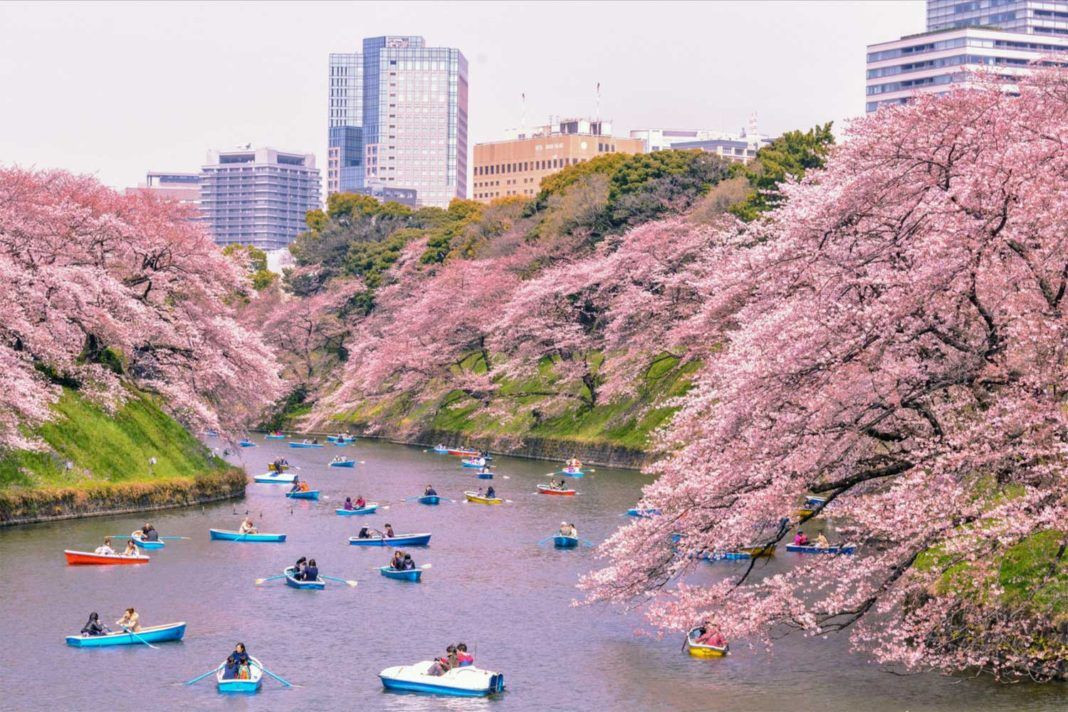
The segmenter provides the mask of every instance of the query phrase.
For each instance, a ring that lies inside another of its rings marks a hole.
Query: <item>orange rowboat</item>
[[[138,555],[126,556],[117,554],[111,555],[107,555],[70,550],[64,550],[68,565],[120,565],[145,564],[149,562],[150,557],[145,555]]]
[[[573,496],[577,493],[575,490],[567,489],[558,489],[548,486],[549,485],[538,484],[537,489],[539,493],[547,495],[569,496]]]

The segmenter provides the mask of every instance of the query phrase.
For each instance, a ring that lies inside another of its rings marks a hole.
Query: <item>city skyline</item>
[[[738,131],[756,111],[761,133],[773,134],[833,119],[840,130],[843,119],[862,115],[864,46],[908,33],[925,21],[923,1],[862,3],[791,3],[631,4],[609,15],[598,4],[307,4],[299,14],[280,6],[260,6],[252,17],[242,5],[0,4],[0,22],[17,29],[6,44],[8,61],[0,65],[0,91],[12,105],[35,106],[38,110],[5,116],[0,124],[0,157],[5,163],[94,174],[113,187],[135,186],[149,170],[196,171],[206,150],[250,143],[313,153],[325,169],[327,156],[323,118],[327,105],[327,72],[329,53],[349,51],[364,37],[391,34],[422,35],[436,46],[457,47],[470,58],[470,145],[502,138],[507,128],[546,123],[550,114],[593,115],[597,109],[595,85],[601,83],[600,114],[613,120],[617,134],[651,125]],[[829,24],[841,29],[837,34],[812,41]],[[261,29],[286,27],[284,37]],[[63,84],[64,92],[46,91],[52,84]],[[650,25],[650,15],[669,22]]]

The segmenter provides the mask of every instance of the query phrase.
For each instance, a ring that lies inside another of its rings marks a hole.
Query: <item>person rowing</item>
[[[315,560],[310,558],[304,570],[300,580],[309,581],[317,581],[319,577],[319,571]]]
[[[299,477],[300,476],[294,475],[293,483],[289,492],[292,493],[302,491],[301,486],[302,482]]]
[[[384,534],[385,538],[392,538],[395,536],[394,531],[390,523],[386,523],[384,526],[385,533]]]
[[[713,627],[710,622],[705,622],[698,630],[698,635],[693,641],[699,644],[706,645],[718,648],[727,648],[728,644],[725,638],[719,630]]]
[[[373,538],[372,530],[368,527],[364,526],[359,531],[357,537],[359,539],[368,539]]]
[[[403,557],[403,564],[402,566],[403,570],[416,570],[416,565],[410,554],[405,553]]]
[[[820,532],[817,537],[815,541],[814,546],[818,548],[825,549],[830,547],[829,541],[826,537],[823,532]]]
[[[302,556],[296,562],[293,568],[294,573],[293,577],[297,580],[301,580],[303,578],[303,574],[307,564],[307,558]]]
[[[562,522],[560,528],[559,532],[561,536],[569,537],[573,538],[577,538],[578,534],[575,526],[566,522]]]
[[[94,552],[96,555],[114,556],[116,553],[111,545],[112,542],[111,537],[106,537],[102,545],[97,547]]]
[[[96,612],[91,612],[88,620],[81,630],[81,635],[91,636],[104,635],[110,633],[109,629],[99,621],[99,614]]]
[[[355,506],[357,509],[361,509],[365,507],[367,503],[366,502],[362,495],[359,495],[355,502]]]
[[[146,522],[140,531],[142,540],[154,542],[159,540],[159,535],[151,523]]]
[[[402,551],[398,550],[394,552],[394,553],[389,565],[392,570],[399,571],[404,570],[404,555]]]
[[[239,533],[244,534],[253,534],[258,533],[251,518],[247,516],[241,524],[239,529]]]
[[[438,494],[431,484],[428,484],[425,489],[424,496],[436,496]]]
[[[496,498],[495,490],[493,486],[489,486],[487,489],[486,493],[486,497],[492,499]]]
[[[250,658],[243,643],[238,642],[234,650],[228,657],[224,666],[223,679],[248,679],[250,676]]]
[[[126,609],[123,616],[115,623],[124,630],[135,633],[139,632],[141,628],[139,620],[139,615],[132,606]]]

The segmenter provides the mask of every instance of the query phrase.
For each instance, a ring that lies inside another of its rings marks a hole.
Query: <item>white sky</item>
[[[665,127],[739,130],[756,110],[761,132],[773,133],[863,114],[865,45],[925,30],[923,0],[793,2],[386,3],[0,3],[0,163],[92,173],[116,188],[138,184],[147,169],[197,171],[209,148],[228,148],[248,142],[315,154],[325,174],[328,52],[359,50],[363,37],[387,34],[423,35],[431,46],[459,46],[470,62],[469,144],[502,138],[503,131],[521,124],[521,92],[527,96],[527,125],[545,122],[549,115],[593,115],[596,82],[602,85],[601,114],[620,136],[632,128]]]

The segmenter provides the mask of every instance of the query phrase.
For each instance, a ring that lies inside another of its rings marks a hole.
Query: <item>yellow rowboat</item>
[[[799,517],[808,517],[814,513],[814,509],[801,508],[796,510],[795,511],[795,515]]]
[[[770,557],[775,554],[776,546],[777,545],[773,544],[768,546],[759,546],[743,547],[741,551],[748,554],[753,558],[766,557]]]
[[[465,491],[464,494],[467,500],[467,501],[484,504],[499,504],[503,503],[503,499],[495,497],[488,497],[482,496],[475,492]]]
[[[695,642],[696,635],[699,629],[695,629],[688,632],[686,644],[687,650],[690,655],[697,658],[715,658],[727,656],[729,650],[729,646],[718,647]]]

